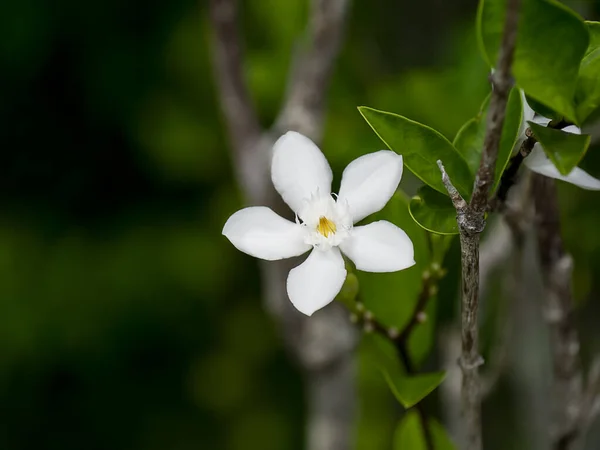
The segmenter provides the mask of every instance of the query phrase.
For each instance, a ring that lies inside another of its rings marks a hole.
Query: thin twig
[[[392,342],[398,355],[402,362],[408,375],[413,375],[417,373],[413,362],[408,350],[408,343],[414,329],[421,323],[427,320],[425,310],[429,301],[435,294],[437,290],[436,284],[440,277],[445,273],[438,270],[436,273],[426,272],[423,277],[423,282],[421,290],[411,316],[406,325],[399,332],[397,329],[387,327],[375,318],[372,313],[361,308],[358,312],[357,321],[365,330],[372,330],[380,334]],[[415,406],[420,419],[421,426],[426,445],[426,450],[435,450],[433,438],[429,424],[428,415],[422,403],[418,402]]]
[[[545,318],[550,330],[550,343],[553,365],[553,378],[552,391],[554,420],[551,429],[552,449],[557,450],[566,450],[574,448],[579,432],[578,420],[580,413],[582,394],[582,378],[579,354],[579,340],[574,318],[574,308],[571,281],[573,262],[571,256],[565,251],[561,236],[560,225],[560,216],[555,181],[550,178],[534,173],[532,181],[532,188],[535,206],[538,237],[538,249],[545,286],[544,307]]]
[[[516,182],[517,178],[517,174],[524,160],[532,151],[537,141],[530,128],[527,128],[525,132],[526,137],[522,143],[517,154],[513,156],[508,166],[502,175],[495,197],[490,202],[492,209],[496,209],[501,211],[507,199],[509,190]],[[560,121],[552,121],[548,123],[548,128],[561,129],[571,124],[562,120]]]
[[[458,191],[452,183],[445,169],[441,160],[437,160],[437,164],[442,174],[442,181],[450,197],[455,208],[459,214],[465,214],[467,210],[468,206],[467,202],[464,200]]]
[[[485,225],[485,213],[488,208],[488,198],[493,184],[498,151],[505,117],[508,98],[512,84],[511,69],[516,42],[519,14],[520,0],[508,0],[506,15],[496,70],[492,77],[493,89],[491,97],[481,160],[474,184],[473,193],[469,204],[465,206],[464,200],[459,198],[442,164],[438,162],[444,183],[456,209],[460,233],[462,273],[462,306],[461,310],[462,350],[459,362],[463,373],[461,399],[466,432],[466,450],[482,450],[481,409],[481,389],[478,368],[483,362],[478,350],[479,256],[479,239]]]
[[[470,205],[474,212],[483,213],[488,206],[488,195],[493,184],[496,164],[508,98],[513,82],[511,74],[511,70],[516,43],[519,15],[520,0],[508,0],[507,5],[506,18],[495,72],[492,76],[493,90],[491,96],[489,110],[487,115],[486,134],[484,140],[482,157],[476,179]]]

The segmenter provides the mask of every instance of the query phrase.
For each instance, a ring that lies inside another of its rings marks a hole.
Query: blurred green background
[[[273,323],[261,307],[256,260],[237,252],[220,234],[226,218],[243,204],[234,179],[212,76],[206,1],[145,1],[2,1],[0,5],[0,449],[178,450],[197,449],[302,449],[305,421],[301,376],[286,356]],[[331,85],[323,148],[337,175],[355,157],[382,147],[356,110],[357,104],[392,110],[434,127],[451,138],[463,123],[476,114],[488,89],[486,68],[477,51],[473,27],[477,0],[353,1],[347,36]],[[263,125],[268,126],[280,107],[293,48],[307,21],[307,0],[241,0],[246,52],[246,73]],[[576,258],[578,300],[584,301],[600,291],[600,213],[597,194],[563,186],[567,241]],[[361,405],[356,434],[360,450],[389,449],[397,407],[378,373],[368,365],[360,366]],[[588,19],[600,19],[600,2],[570,2]],[[600,155],[593,147],[583,166],[600,176]]]

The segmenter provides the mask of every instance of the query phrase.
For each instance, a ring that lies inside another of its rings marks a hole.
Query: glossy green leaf
[[[393,377],[388,373],[384,373],[387,383],[399,402],[406,408],[410,408],[419,402],[439,386],[446,376],[446,372],[433,372],[435,373],[418,374],[418,375],[399,377]]]
[[[427,450],[427,445],[423,428],[423,424],[418,412],[410,410],[406,413],[399,423],[394,434],[393,450]],[[456,447],[449,437],[443,426],[434,419],[429,418],[426,425],[429,429],[433,443],[433,447],[437,450],[456,450]]]
[[[409,207],[410,214],[415,221],[417,223],[426,230],[436,234],[449,235],[459,234],[456,211],[449,197],[443,195],[428,186],[423,186],[418,191],[417,195],[411,199]]]
[[[410,408],[420,401],[428,395],[441,384],[445,377],[445,372],[439,372],[411,375],[407,375],[402,367],[394,350],[389,341],[385,340],[380,336],[371,334],[364,337],[364,345],[370,353],[375,365],[380,369],[390,389],[398,401],[406,408]]]
[[[574,99],[580,63],[588,47],[589,37],[587,29],[582,19],[575,13],[555,0],[522,0],[517,45],[515,52],[512,72],[518,85],[530,96],[559,113],[571,121],[577,123],[577,117],[574,104]],[[477,23],[478,39],[485,58],[491,68],[495,66],[504,25],[506,0],[480,0]]]
[[[442,160],[446,170],[459,192],[465,197],[469,197],[472,189],[473,180],[467,164],[449,141],[442,135],[433,129],[399,115],[366,107],[359,107],[359,111],[383,142],[391,149],[403,156],[404,165],[420,179],[443,194],[448,195],[443,183],[437,161]]]
[[[405,371],[398,357],[397,351],[391,341],[378,334],[372,333],[364,334],[362,338],[361,346],[367,353],[370,363],[378,368],[382,372],[388,373],[390,377],[404,377]]]
[[[534,99],[529,96],[526,96],[526,100],[530,107],[538,114],[544,117],[554,120],[563,120],[563,115],[553,110],[547,106],[540,102]]]
[[[590,35],[590,42],[586,54],[581,63],[575,96],[575,102],[577,106],[577,115],[580,123],[583,123],[600,105],[600,22],[586,22]]]
[[[518,89],[513,88],[509,96],[506,113],[499,149],[492,192],[494,191],[510,159],[511,154],[515,144],[519,136],[521,125],[523,118],[523,107],[521,95]],[[454,141],[454,146],[467,162],[471,171],[474,176],[478,170],[483,148],[484,141],[485,137],[487,112],[489,107],[489,97],[484,100],[479,115],[465,124],[459,131]]]
[[[557,168],[561,174],[566,175],[572,171],[578,164],[585,154],[589,146],[590,140],[590,135],[580,135],[546,127],[529,121],[528,123],[535,137],[542,146],[546,154]]]
[[[563,115],[555,111],[542,103],[537,101],[536,99],[532,98],[528,95],[526,95],[527,103],[533,110],[541,116],[547,117],[548,119],[557,120],[563,120]]]
[[[415,265],[405,270],[391,273],[372,273],[357,271],[356,275],[358,279],[361,299],[366,307],[370,311],[386,326],[401,329],[411,318],[422,287],[421,274],[429,267],[431,260],[429,249],[427,233],[414,222],[409,212],[409,198],[403,193],[397,192],[383,210],[371,216],[370,221],[383,220],[388,220],[404,230],[411,239],[413,243],[415,254]],[[419,332],[420,340],[410,346],[411,355],[417,364],[428,354],[433,343],[433,331],[434,321],[430,320],[418,326],[415,333]],[[427,305],[426,313],[431,317],[435,316],[435,302],[432,298]]]
[[[591,53],[595,51],[596,49],[600,48],[600,22],[594,21],[586,21],[585,23],[588,29],[590,39],[588,48],[586,51],[585,56],[587,56]]]
[[[484,121],[481,114],[478,117],[471,119],[461,127],[457,134],[453,143],[456,148],[466,161],[472,174],[476,174],[479,166],[480,162],[485,134],[485,119]]]

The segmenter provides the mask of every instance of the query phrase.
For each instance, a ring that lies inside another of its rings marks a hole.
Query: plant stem
[[[565,251],[560,232],[560,217],[555,183],[553,179],[534,173],[532,181],[532,188],[536,211],[536,221],[538,236],[538,249],[545,287],[544,304],[545,319],[550,329],[550,344],[553,366],[552,396],[553,400],[553,422],[551,431],[552,449],[557,450],[569,450],[574,448],[580,429],[579,417],[582,405],[582,378],[579,354],[580,345],[574,318],[574,308],[571,281],[573,262],[571,256]]]
[[[372,328],[372,330],[384,336],[392,342],[400,359],[402,362],[408,375],[415,375],[417,372],[408,350],[408,342],[410,337],[416,326],[426,320],[424,316],[427,305],[434,292],[434,287],[439,273],[434,274],[428,273],[423,279],[423,285],[416,304],[410,319],[401,331],[386,327],[368,312],[364,310],[359,317],[359,323],[366,328]],[[435,450],[433,438],[428,422],[428,414],[420,401],[414,406],[418,413],[427,450]]]
[[[520,0],[508,0],[502,40],[500,47],[496,71],[491,77],[493,86],[489,109],[481,162],[476,176],[472,195],[469,205],[457,192],[444,168],[442,161],[438,161],[443,181],[457,212],[457,220],[460,232],[462,276],[461,326],[462,348],[460,363],[463,375],[461,394],[462,409],[466,432],[465,450],[482,450],[481,401],[481,389],[478,368],[483,362],[478,350],[479,256],[479,248],[480,234],[485,226],[485,214],[488,207],[488,198],[493,184],[496,164],[509,93],[512,86],[511,69],[516,43],[519,13]]]

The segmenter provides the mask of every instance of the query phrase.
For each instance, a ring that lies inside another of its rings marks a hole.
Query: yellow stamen
[[[322,215],[319,219],[319,222],[317,226],[317,231],[322,235],[327,238],[331,234],[335,234],[337,228],[336,227],[335,223],[334,223]]]

